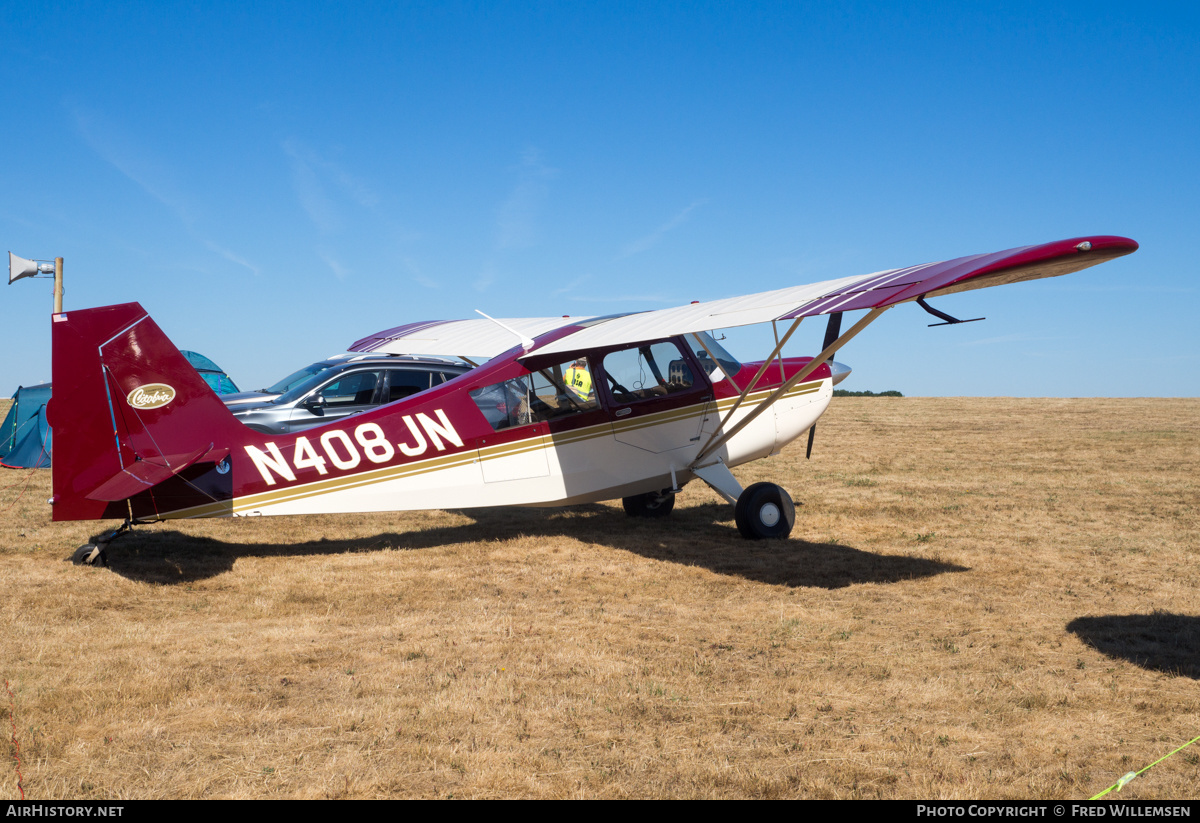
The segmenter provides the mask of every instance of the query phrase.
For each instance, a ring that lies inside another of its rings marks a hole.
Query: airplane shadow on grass
[[[730,507],[716,503],[685,507],[662,519],[631,518],[615,507],[592,504],[555,509],[491,508],[456,512],[475,520],[469,524],[383,533],[364,538],[329,539],[284,543],[233,543],[179,532],[137,529],[112,544],[107,551],[110,570],[131,579],[166,584],[184,583],[212,577],[230,570],[239,557],[296,557],[386,550],[416,550],[479,541],[494,541],[522,537],[550,541],[566,539],[626,550],[650,559],[706,568],[716,573],[777,585],[834,589],[860,583],[893,583],[951,572],[968,571],[966,567],[922,558],[874,553],[831,542],[810,542],[799,539],[752,541],[742,539],[732,521]]]
[[[1110,657],[1124,659],[1143,668],[1200,680],[1200,617],[1155,611],[1149,614],[1117,615],[1078,618],[1067,624],[1066,629],[1076,635],[1085,643],[1101,653]]]

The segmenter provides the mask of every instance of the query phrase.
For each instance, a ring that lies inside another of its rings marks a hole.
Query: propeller
[[[838,312],[830,314],[824,339],[821,349],[822,352],[835,342],[840,335],[840,331],[842,316],[842,312]],[[806,453],[806,459],[811,459],[811,455],[815,439],[816,424],[814,423],[810,428],[808,437]],[[835,352],[830,354],[829,359],[831,363]]]

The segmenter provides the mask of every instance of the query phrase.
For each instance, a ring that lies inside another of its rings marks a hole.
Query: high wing
[[[411,323],[376,333],[357,341],[350,347],[350,351],[396,354],[418,354],[455,357],[477,357],[485,361],[518,345],[520,340],[518,335],[533,338],[564,326],[579,323],[589,318],[550,317],[546,318],[507,318],[500,321],[504,326],[493,320],[484,318],[450,321],[428,321]]]
[[[425,321],[406,324],[357,340],[350,351],[491,358],[519,345],[520,337],[533,338],[569,326],[581,327],[574,332],[529,348],[524,356],[550,354],[642,342],[696,332],[859,310],[883,309],[899,303],[992,286],[1064,275],[1137,251],[1137,242],[1121,236],[1091,236],[1064,240],[832,280],[671,308],[607,317],[551,317]]]
[[[1076,238],[857,276],[624,316],[590,326],[534,349],[539,355],[634,343],[702,331],[859,310],[883,309],[902,302],[1009,283],[1057,276],[1077,271],[1135,251],[1139,245],[1130,239],[1114,235]]]

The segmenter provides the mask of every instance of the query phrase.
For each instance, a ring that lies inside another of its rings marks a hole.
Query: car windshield
[[[330,368],[330,364],[319,362],[305,367],[291,374],[264,390],[265,392],[278,394],[286,392],[303,381]]]
[[[284,405],[298,400],[323,383],[329,377],[326,373],[329,367],[323,367],[316,373],[311,375],[297,383],[278,397],[274,398],[270,402],[276,405]]]

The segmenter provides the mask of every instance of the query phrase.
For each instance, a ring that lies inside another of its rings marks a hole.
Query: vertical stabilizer
[[[170,493],[154,496],[156,487],[197,463],[217,462],[227,455],[231,437],[240,426],[228,410],[138,303],[52,314],[52,358],[54,393],[47,413],[55,435],[53,474],[53,520],[67,520],[156,516],[173,506]]]

